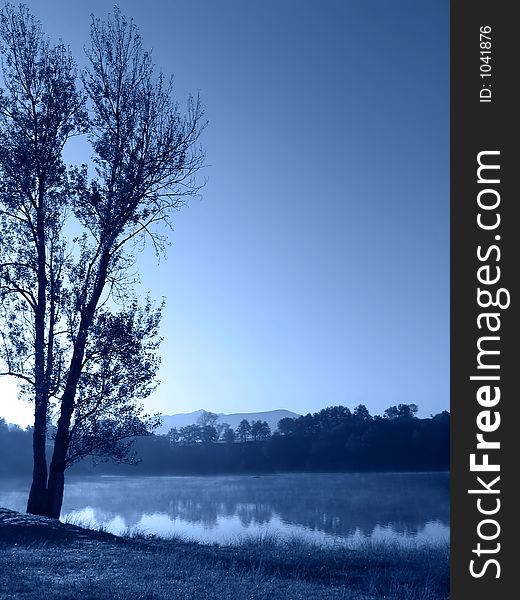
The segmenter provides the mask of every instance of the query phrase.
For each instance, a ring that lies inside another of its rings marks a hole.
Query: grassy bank
[[[88,599],[249,600],[308,600],[312,599],[375,600],[443,600],[448,598],[449,552],[447,545],[409,548],[393,545],[368,543],[356,548],[320,548],[299,540],[283,541],[268,537],[245,540],[234,546],[210,546],[173,540],[148,539],[142,535],[123,538],[45,519],[32,517],[0,509],[0,599],[35,600],[84,598]]]

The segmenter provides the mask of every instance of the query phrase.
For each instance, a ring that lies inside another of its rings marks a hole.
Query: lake
[[[355,544],[367,539],[398,541],[403,544],[449,541],[449,473],[316,474],[285,474],[254,476],[160,477],[69,477],[66,483],[62,520],[94,527],[101,526],[116,534],[133,530],[164,536],[178,535],[206,543],[228,543],[244,536],[271,534],[287,537],[296,535],[320,544],[343,543]],[[28,483],[9,479],[0,479],[0,506],[24,512],[27,498]]]

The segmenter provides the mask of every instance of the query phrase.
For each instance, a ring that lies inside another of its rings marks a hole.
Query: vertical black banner
[[[518,521],[520,509],[519,483],[520,437],[519,397],[517,380],[520,376],[520,353],[516,344],[519,334],[518,324],[520,237],[520,220],[517,216],[520,203],[520,104],[518,100],[519,74],[519,26],[514,16],[516,4],[509,1],[453,0],[451,6],[451,411],[452,418],[451,449],[452,512],[451,520],[451,594],[453,599],[494,600],[513,597],[520,571],[518,560]]]

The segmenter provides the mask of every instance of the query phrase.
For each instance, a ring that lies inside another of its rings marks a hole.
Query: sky
[[[149,251],[139,257],[139,293],[167,299],[162,324],[160,387],[144,404],[149,411],[169,414],[204,409],[219,413],[266,411],[281,408],[304,414],[328,406],[365,404],[374,415],[397,403],[416,403],[423,418],[449,408],[449,1],[443,0],[188,0],[119,1],[119,8],[139,26],[145,47],[153,49],[154,62],[163,73],[174,76],[177,97],[182,104],[189,94],[199,91],[209,124],[201,139],[207,155],[202,194],[176,215],[167,258],[159,263]],[[89,35],[90,13],[103,18],[112,10],[113,0],[78,3],[63,0],[25,1],[52,39],[63,38],[81,65]],[[30,423],[32,407],[17,400],[15,384],[0,380],[0,416],[23,425]],[[86,145],[80,142],[66,149],[70,162],[87,161]]]

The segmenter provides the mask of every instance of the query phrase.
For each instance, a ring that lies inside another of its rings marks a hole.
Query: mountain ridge
[[[235,430],[242,419],[246,419],[250,422],[254,420],[266,421],[273,432],[276,430],[278,421],[284,418],[296,418],[301,415],[285,409],[274,409],[276,410],[246,413],[217,413],[219,418],[217,423],[226,423]],[[164,435],[173,427],[178,428],[197,423],[197,420],[204,411],[204,409],[200,409],[189,413],[178,413],[171,415],[161,415],[161,426],[157,429],[155,433],[160,435]]]

